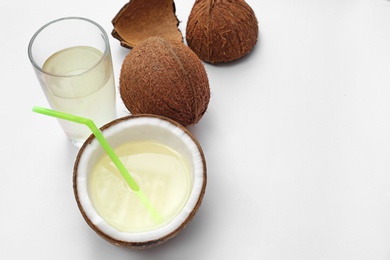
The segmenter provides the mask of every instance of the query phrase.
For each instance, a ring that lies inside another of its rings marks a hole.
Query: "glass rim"
[[[28,47],[28,56],[31,63],[37,70],[44,74],[49,75],[55,77],[63,78],[79,76],[84,74],[92,70],[97,66],[105,59],[108,54],[110,49],[108,36],[106,32],[103,27],[94,21],[87,18],[75,16],[70,16],[68,17],[64,17],[53,20],[45,24],[41,27],[35,32],[30,40]],[[102,57],[92,66],[86,70],[82,72],[77,74],[67,75],[56,74],[43,70],[43,68],[36,63],[32,53],[32,48],[35,40],[42,31],[51,25],[63,21],[67,20],[81,20],[89,23],[96,26],[100,30],[103,35],[104,45],[104,51]]]

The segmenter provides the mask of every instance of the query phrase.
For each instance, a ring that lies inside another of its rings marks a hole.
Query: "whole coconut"
[[[257,42],[258,34],[258,23],[254,12],[250,6],[243,0],[196,0],[188,19],[186,30],[186,38],[188,46],[198,55],[201,60],[211,63],[216,63],[229,62],[240,58],[251,51]]]
[[[168,117],[185,126],[197,123],[202,117],[207,109],[210,98],[210,89],[207,74],[202,63],[195,53],[180,41],[166,39],[159,37],[150,37],[133,48],[126,57],[122,65],[120,76],[120,94],[123,101],[128,110],[133,114],[153,114]]]

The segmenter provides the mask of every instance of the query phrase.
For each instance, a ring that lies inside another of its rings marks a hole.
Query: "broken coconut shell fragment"
[[[175,14],[176,10],[174,0],[131,0],[126,4],[124,5],[112,21],[114,28],[112,32],[112,36],[120,41],[122,46],[130,49],[149,37],[156,36],[177,40],[183,40],[183,37],[178,27],[179,21]]]
[[[122,101],[129,111],[133,114],[153,114],[167,117],[185,126],[197,123],[202,117],[206,111],[210,100],[210,90],[208,78],[203,64],[194,52],[187,46],[183,42],[156,37],[151,37],[134,47],[125,58],[121,68],[119,88]]]
[[[258,35],[258,22],[254,12],[250,6],[243,0],[196,0],[188,19],[186,30],[186,38],[188,46],[198,55],[201,60],[211,63],[218,63],[229,62],[240,58],[250,52],[257,43]]]

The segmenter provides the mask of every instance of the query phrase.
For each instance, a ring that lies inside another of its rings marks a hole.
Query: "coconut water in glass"
[[[51,107],[56,110],[92,119],[99,127],[116,118],[116,95],[111,56],[107,34],[101,26],[88,19],[76,17],[69,17],[56,20],[47,24],[37,31],[30,42],[28,50],[30,60],[32,64],[44,93]],[[91,133],[89,129],[83,125],[63,120],[59,120],[63,130],[74,145],[80,147],[84,141]]]

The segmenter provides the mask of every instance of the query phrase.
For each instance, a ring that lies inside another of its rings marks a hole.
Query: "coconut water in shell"
[[[157,222],[124,180],[107,155],[102,156],[92,170],[88,185],[88,192],[93,205],[100,216],[113,227],[121,231],[128,232],[139,232],[155,229],[171,221],[181,210],[187,201],[191,191],[192,181],[187,162],[180,154],[164,145],[152,142],[131,142],[114,149],[139,186],[141,191],[147,196],[153,206],[159,213],[162,219],[161,222]]]

